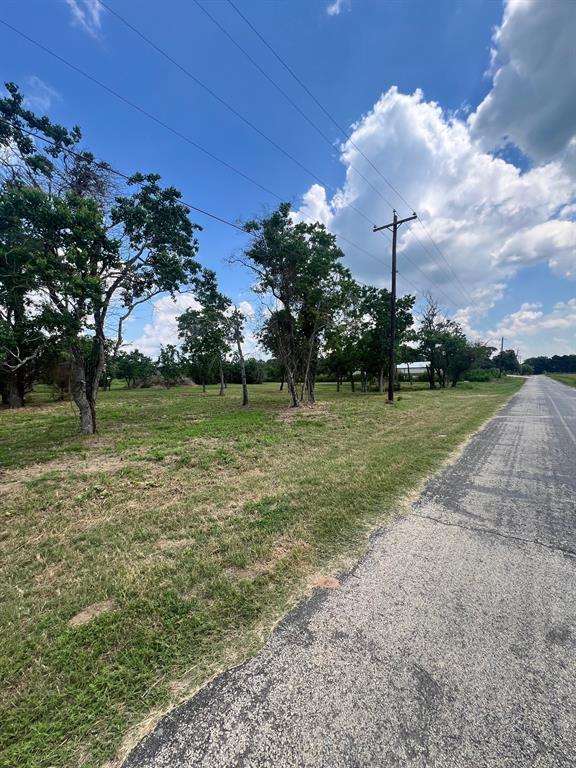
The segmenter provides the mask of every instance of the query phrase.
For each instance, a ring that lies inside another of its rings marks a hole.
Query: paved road
[[[309,768],[480,767],[576,766],[576,391],[541,376],[528,381],[518,395],[470,442],[458,461],[431,482],[415,507],[376,536],[367,555],[337,590],[322,590],[288,616],[259,656],[221,677],[169,715],[129,756],[125,768],[233,767]]]

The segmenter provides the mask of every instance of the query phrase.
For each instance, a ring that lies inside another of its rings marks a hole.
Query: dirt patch
[[[156,546],[160,551],[175,551],[186,548],[191,546],[195,543],[193,539],[170,539],[162,538],[157,541]]]
[[[90,473],[96,473],[120,469],[126,465],[126,459],[116,456],[93,455],[87,458],[58,459],[40,464],[33,464],[23,468],[0,471],[0,492],[11,491],[19,489],[27,482],[41,479],[46,475],[53,473],[67,473],[71,472]]]
[[[63,570],[63,563],[56,563],[46,567],[42,572],[34,576],[34,582],[39,586],[51,587],[53,580],[61,574]]]
[[[69,620],[68,625],[74,627],[84,625],[100,615],[110,611],[114,608],[114,604],[112,600],[108,600],[94,604],[84,609]]]
[[[294,408],[289,406],[277,412],[276,416],[280,421],[289,422],[293,419],[299,417],[307,418],[305,417],[323,416],[329,414],[329,408],[330,404],[327,402],[318,402],[314,404],[303,403],[298,407]]]
[[[256,562],[252,567],[246,568],[230,568],[226,569],[226,572],[231,578],[241,580],[254,580],[259,576],[267,573],[272,569],[265,563]]]
[[[328,589],[336,589],[340,586],[340,582],[337,578],[330,576],[317,576],[312,582],[312,586],[319,588]]]

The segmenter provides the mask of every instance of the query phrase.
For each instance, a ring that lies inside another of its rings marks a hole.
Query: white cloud
[[[102,15],[104,10],[99,0],[65,0],[66,4],[71,11],[73,23],[93,37],[97,37],[100,31],[102,22]]]
[[[504,336],[505,348],[519,349],[523,358],[540,355],[565,354],[576,354],[576,297],[564,302],[557,302],[550,312],[545,312],[540,303],[523,303],[517,311],[507,315],[493,328],[487,331],[480,331],[468,328],[468,333],[473,337],[488,339],[494,343]]]
[[[491,73],[493,78],[492,89],[469,120],[473,135],[479,139],[485,148],[493,148],[511,141],[536,162],[548,161],[566,152],[572,156],[566,159],[575,163],[576,103],[574,96],[574,75],[576,68],[576,3],[572,0],[507,0],[502,25],[495,31]]]
[[[348,7],[350,0],[333,0],[326,8],[326,13],[331,16],[335,16],[340,14],[344,8]]]
[[[182,314],[189,308],[200,309],[200,305],[190,293],[178,294],[173,300],[171,296],[165,296],[153,302],[152,307],[152,322],[145,325],[142,335],[126,345],[127,349],[137,349],[146,354],[153,357],[157,356],[161,345],[172,344],[178,345],[180,341],[178,335],[177,317]]]
[[[26,94],[24,103],[27,108],[36,111],[47,112],[55,101],[61,100],[61,97],[57,90],[37,76],[34,75],[27,78],[26,83]]]
[[[375,193],[374,186],[399,207],[401,216],[411,212],[375,172],[366,157],[392,181],[419,214],[450,266],[445,262],[418,223],[400,230],[398,265],[401,291],[430,290],[443,304],[475,314],[485,313],[502,295],[506,283],[521,266],[543,261],[565,278],[573,276],[571,254],[576,248],[576,225],[565,218],[561,221],[554,216],[570,204],[574,186],[560,163],[552,162],[523,173],[511,163],[482,150],[471,136],[468,124],[453,116],[447,116],[436,103],[425,101],[421,92],[406,96],[393,86],[353,128],[352,138],[341,147],[341,159],[347,171],[343,187],[330,199],[321,185],[313,185],[306,193],[296,217],[322,220],[336,233],[365,249],[360,251],[342,239],[341,245],[357,278],[382,285],[389,280],[389,268],[373,258],[389,260],[390,241],[372,233],[370,222],[384,224],[391,220],[390,204]],[[350,205],[363,212],[369,221],[364,220]]]
[[[140,336],[126,344],[125,350],[138,349],[142,352],[152,357],[156,357],[162,345],[170,344],[179,345],[177,317],[182,314],[189,308],[200,310],[201,306],[192,294],[188,293],[179,294],[173,299],[169,296],[164,296],[152,303],[152,321],[146,324]],[[245,339],[244,348],[245,355],[253,355],[262,356],[262,351],[258,345],[256,337],[249,325],[255,317],[255,310],[252,304],[246,300],[242,300],[237,306],[248,322],[244,335]]]
[[[540,262],[544,256],[552,270],[569,279],[576,279],[576,222],[565,220],[550,220],[516,233],[506,241],[495,258],[502,263],[517,264],[526,264]]]
[[[254,318],[255,312],[253,305],[249,301],[244,300],[239,303],[238,308],[240,312],[245,318],[249,320]]]

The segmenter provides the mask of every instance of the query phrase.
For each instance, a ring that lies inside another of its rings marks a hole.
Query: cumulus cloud
[[[507,0],[502,25],[495,31],[491,71],[493,82],[491,90],[469,119],[473,135],[487,148],[493,148],[511,142],[523,150],[529,157],[538,162],[548,161],[566,152],[568,164],[576,163],[576,99],[574,93],[574,74],[576,66],[576,3],[571,0]]]
[[[58,101],[62,98],[57,90],[37,76],[33,75],[26,79],[26,87],[25,106],[34,111],[48,112],[54,101]]]
[[[326,8],[326,13],[331,16],[335,16],[340,14],[344,8],[349,7],[350,0],[333,0],[333,2],[330,2]]]
[[[538,262],[542,259],[542,254],[546,254],[549,266],[562,276],[571,279],[576,279],[576,222],[565,220],[551,220],[526,229],[515,234],[509,238],[497,254],[496,259],[503,263],[518,264],[526,264]]]
[[[137,349],[146,354],[153,357],[157,356],[162,345],[171,344],[179,345],[177,317],[182,314],[189,308],[198,310],[202,307],[190,293],[176,295],[174,299],[170,296],[165,296],[153,302],[152,309],[152,322],[145,324],[142,335],[127,344],[128,349]]]
[[[502,294],[502,288],[519,268],[539,261],[548,263],[560,276],[574,277],[571,256],[576,246],[576,226],[569,218],[557,219],[556,212],[569,209],[574,186],[560,163],[552,162],[523,173],[516,166],[481,149],[471,136],[468,125],[456,117],[446,115],[437,103],[426,101],[419,90],[409,96],[392,87],[354,127],[351,137],[341,148],[341,159],[346,169],[345,184],[331,198],[319,184],[306,191],[296,218],[319,219],[342,237],[341,245],[356,276],[365,281],[383,285],[388,279],[388,268],[378,259],[389,259],[390,243],[372,232],[369,222],[384,224],[391,219],[390,202],[396,203],[402,216],[411,212],[375,172],[366,158],[383,171],[417,212],[442,253],[442,257],[418,223],[400,230],[399,251],[400,286],[403,291],[428,290],[453,309],[470,307],[472,311],[487,311]],[[386,201],[375,192],[374,186],[383,191]]]
[[[65,2],[71,12],[73,23],[87,33],[93,37],[97,37],[101,29],[102,21],[102,15],[104,10],[99,0],[65,0]]]

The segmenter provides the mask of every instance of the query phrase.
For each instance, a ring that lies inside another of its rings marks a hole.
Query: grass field
[[[552,378],[560,382],[570,386],[576,387],[576,374],[547,374]]]
[[[99,395],[99,436],[79,437],[76,414],[69,403],[43,403],[40,394],[27,410],[0,413],[1,570],[1,708],[0,765],[22,768],[102,765],[113,760],[127,736],[136,737],[138,725],[184,697],[225,666],[236,663],[262,645],[275,621],[303,594],[361,550],[372,527],[389,519],[404,498],[470,434],[523,384],[521,379],[509,378],[442,391],[406,390],[395,407],[387,406],[383,394],[335,393],[333,385],[319,385],[320,404],[314,409],[288,410],[285,396],[272,383],[251,388],[252,406],[242,411],[239,387],[230,387],[222,399],[212,387],[204,396],[198,388],[129,391],[119,388]]]

